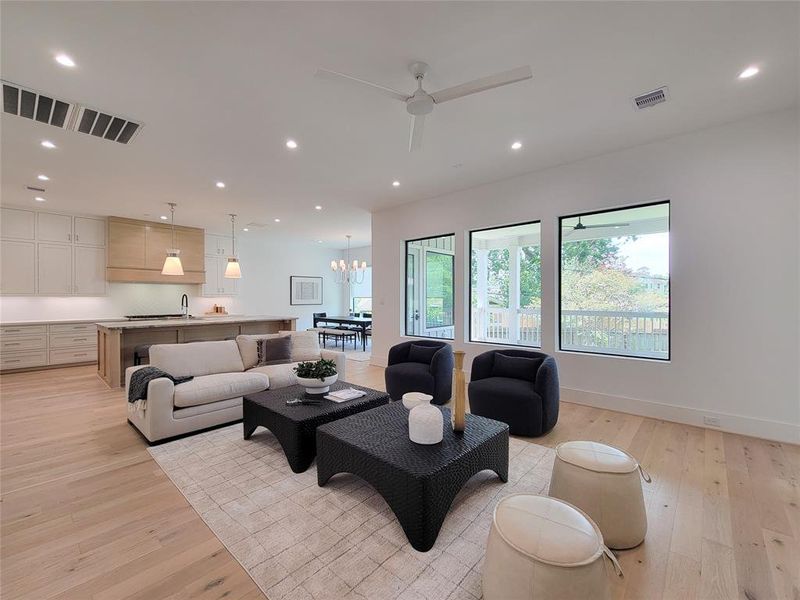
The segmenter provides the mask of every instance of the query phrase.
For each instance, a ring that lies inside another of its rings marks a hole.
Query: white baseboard
[[[800,444],[800,426],[787,423],[715,411],[673,405],[621,396],[611,395],[565,387],[561,387],[561,401],[568,402],[658,419],[696,426],[707,429],[733,433],[786,443]],[[385,357],[373,356],[372,365],[385,368]],[[720,426],[713,426],[704,422],[704,417],[717,418]],[[465,371],[468,380],[470,372]]]
[[[709,429],[739,434],[786,443],[800,444],[800,426],[781,422],[720,412],[666,404],[662,403],[562,387],[561,392],[561,401],[568,402],[686,424]],[[704,422],[704,417],[717,418],[720,426],[712,426]]]

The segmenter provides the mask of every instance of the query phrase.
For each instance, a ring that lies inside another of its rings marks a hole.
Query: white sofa
[[[346,358],[344,352],[320,349],[316,332],[306,332],[281,332],[277,334],[251,335],[239,335],[236,340],[152,345],[149,350],[150,366],[155,366],[174,376],[193,376],[193,380],[175,386],[168,378],[159,378],[150,382],[144,408],[129,411],[128,419],[150,443],[242,419],[242,400],[244,395],[268,389],[274,389],[296,384],[296,378],[293,369],[299,361],[326,359],[335,361],[340,380],[346,380]],[[292,335],[292,348],[291,363],[274,365],[257,366],[257,340],[281,335]],[[126,371],[126,399],[132,373],[146,365],[130,367]]]

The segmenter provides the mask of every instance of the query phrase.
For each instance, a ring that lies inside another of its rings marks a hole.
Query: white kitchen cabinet
[[[33,295],[36,291],[36,248],[34,242],[27,242],[3,240],[0,244],[0,289],[4,294],[25,295]]]
[[[227,265],[227,257],[221,256],[217,261],[218,275],[218,279],[220,287],[220,294],[226,296],[235,295],[238,290],[238,279],[225,278],[224,275]]]
[[[206,234],[205,239],[205,251],[206,255],[223,256],[229,256],[231,252],[231,241],[230,237],[211,234]]]
[[[39,212],[37,215],[37,220],[38,232],[37,237],[38,241],[72,243],[72,216],[52,213]]]
[[[75,216],[74,219],[74,243],[82,245],[101,246],[105,246],[106,226],[106,221],[102,219]]]
[[[206,255],[205,260],[206,283],[202,286],[202,296],[230,296],[238,293],[238,280],[225,278],[224,275],[227,264],[227,257],[222,255],[218,256]]]
[[[73,293],[81,296],[106,295],[106,283],[105,272],[106,264],[104,248],[75,245],[74,250],[74,286]]]
[[[72,246],[65,245],[38,243],[37,291],[39,295],[69,295],[73,293],[72,269]]]
[[[24,210],[8,208],[2,208],[0,211],[0,236],[11,239],[22,240],[35,240],[35,212]]]

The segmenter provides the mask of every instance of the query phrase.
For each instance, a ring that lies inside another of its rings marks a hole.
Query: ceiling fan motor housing
[[[410,114],[415,116],[426,115],[433,111],[434,105],[434,101],[432,97],[421,89],[419,89],[406,101],[407,111]]]

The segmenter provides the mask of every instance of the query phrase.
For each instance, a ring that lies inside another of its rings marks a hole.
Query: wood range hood
[[[205,282],[204,240],[204,229],[181,226],[175,226],[175,245],[180,251],[180,257],[184,272],[183,276],[161,275],[167,250],[173,248],[172,227],[166,223],[144,221],[110,216],[107,221],[108,245],[106,271],[107,280],[113,282],[165,283],[178,284],[201,284]]]

